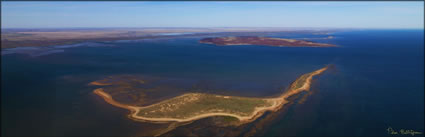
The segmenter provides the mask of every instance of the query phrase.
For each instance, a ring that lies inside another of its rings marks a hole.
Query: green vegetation
[[[218,95],[195,93],[190,93],[182,96],[176,97],[145,108],[141,109],[137,115],[140,116],[152,118],[188,118],[202,114],[211,113],[227,113],[236,114],[242,116],[247,116],[251,115],[254,111],[256,107],[260,107],[271,106],[272,104],[267,101],[263,99],[258,98],[236,97],[222,96]]]
[[[223,118],[222,118],[224,122],[232,122],[239,121],[237,118],[228,116],[223,116]]]
[[[275,98],[258,98],[246,97],[228,96],[200,93],[188,93],[156,103],[147,106],[143,105],[151,97],[147,97],[144,93],[165,90],[169,91],[178,88],[169,88],[165,85],[158,85],[148,88],[143,88],[147,84],[151,82],[140,79],[136,77],[126,76],[110,77],[105,79],[92,82],[91,85],[106,86],[95,90],[95,93],[103,97],[109,103],[119,107],[131,110],[133,118],[151,121],[173,121],[184,122],[212,116],[219,116],[232,117],[242,121],[251,120],[263,112],[269,110],[276,110],[286,103],[286,99],[292,95],[297,94],[310,88],[311,80],[313,76],[318,75],[325,71],[327,67],[300,76],[296,81],[292,83],[289,89],[280,96]],[[234,121],[234,119],[226,118],[222,121]],[[114,99],[111,98],[112,95]],[[126,104],[119,103],[121,102]]]
[[[304,85],[306,80],[306,79],[312,74],[309,73],[305,74],[299,77],[294,83],[295,87],[292,87],[292,89],[295,89],[293,90],[300,88]]]

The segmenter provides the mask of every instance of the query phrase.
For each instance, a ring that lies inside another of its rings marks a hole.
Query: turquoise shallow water
[[[222,94],[246,96],[272,96],[278,94],[300,75],[316,70],[328,64],[334,64],[336,69],[319,77],[313,84],[314,93],[303,103],[291,106],[290,113],[280,116],[263,131],[262,135],[298,135],[302,136],[315,135],[356,135],[360,136],[377,135],[388,135],[386,129],[390,126],[395,129],[410,129],[423,132],[424,76],[423,30],[366,30],[362,31],[348,31],[331,34],[336,39],[310,39],[314,41],[341,45],[337,48],[314,48],[302,47],[298,48],[254,46],[237,46],[221,47],[197,43],[202,37],[138,41],[132,42],[103,42],[111,46],[78,46],[71,48],[66,48],[61,52],[31,56],[24,54],[14,54],[2,55],[2,131],[2,135],[133,135],[148,129],[148,125],[128,120],[125,116],[125,110],[109,107],[91,93],[94,87],[87,86],[87,83],[109,75],[122,74],[136,74],[166,78],[186,79],[203,83],[205,91]],[[290,35],[278,33],[269,35],[275,37],[307,38],[316,37],[326,37],[327,35],[296,34]],[[34,117],[22,117],[30,114]]]

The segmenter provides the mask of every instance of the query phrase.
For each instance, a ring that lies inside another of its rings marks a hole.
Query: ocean
[[[393,136],[387,132],[388,127],[396,130],[403,129],[424,132],[424,30],[347,30],[322,35],[274,33],[265,35],[272,37],[306,39],[316,42],[330,43],[340,46],[333,48],[296,47],[272,47],[252,45],[244,46],[219,46],[197,43],[202,37],[194,37],[108,42],[97,42],[108,46],[61,46],[66,48],[60,48],[41,53],[32,54],[6,54],[1,56],[1,93],[2,135],[77,136],[105,135],[110,136],[122,135],[127,136],[140,135],[159,126],[146,123],[133,121],[127,118],[127,110],[116,108],[106,103],[92,92],[96,88],[87,84],[110,75],[132,74],[197,81],[203,84],[204,92],[228,95],[256,97],[268,97],[278,95],[299,76],[332,64],[335,68],[315,78],[310,92],[302,100],[287,106],[284,113],[277,116],[255,134],[259,136],[369,136],[374,135]],[[175,132],[191,126],[182,126],[171,132]],[[319,39],[332,35],[334,39]]]

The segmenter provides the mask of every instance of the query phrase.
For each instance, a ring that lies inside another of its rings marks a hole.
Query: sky
[[[334,2],[330,1],[314,2],[295,2],[291,1],[283,2],[251,2],[247,1],[221,2],[206,1],[190,2],[186,1],[174,2],[150,2],[146,1],[130,2],[108,2],[104,1],[80,2],[56,2],[52,1],[38,2],[7,2],[1,1],[1,28],[69,28],[92,27],[100,28],[107,27],[307,27],[330,28],[391,28],[402,29],[404,28],[413,29],[417,28],[424,29],[424,1],[411,2],[363,2],[359,1],[355,2]]]

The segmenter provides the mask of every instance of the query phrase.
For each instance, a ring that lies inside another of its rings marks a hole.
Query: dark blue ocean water
[[[344,32],[336,34],[338,38],[333,41],[344,47],[326,53],[335,56],[336,72],[326,74],[320,77],[316,84],[313,84],[313,89],[318,90],[302,104],[298,104],[291,108],[292,111],[273,124],[270,129],[266,131],[266,135],[310,136],[314,135],[335,136],[395,136],[388,134],[387,129],[390,127],[397,131],[401,129],[424,132],[424,47],[423,30],[371,30],[367,31]]]
[[[135,42],[105,42],[111,46],[66,48],[64,52],[34,57],[23,54],[13,54],[3,55],[1,61],[1,74],[2,135],[133,135],[148,130],[147,125],[126,119],[126,111],[106,105],[101,99],[92,94],[94,87],[86,86],[90,82],[113,74],[137,74],[168,78],[179,78],[203,81],[211,85],[212,92],[223,94],[245,96],[273,96],[278,94],[300,75],[316,70],[328,64],[335,64],[335,69],[320,76],[313,84],[313,93],[302,103],[293,105],[285,115],[280,116],[263,131],[265,135],[288,136],[329,135],[352,135],[356,136],[387,135],[387,128],[406,129],[424,132],[424,30],[357,30],[332,33],[333,39],[312,39],[312,41],[336,44],[340,46],[336,48],[280,47],[252,46],[234,46],[222,47],[197,43],[201,37],[139,41]],[[277,33],[268,35],[275,37],[298,38],[327,37],[327,35],[296,34],[292,35]]]

